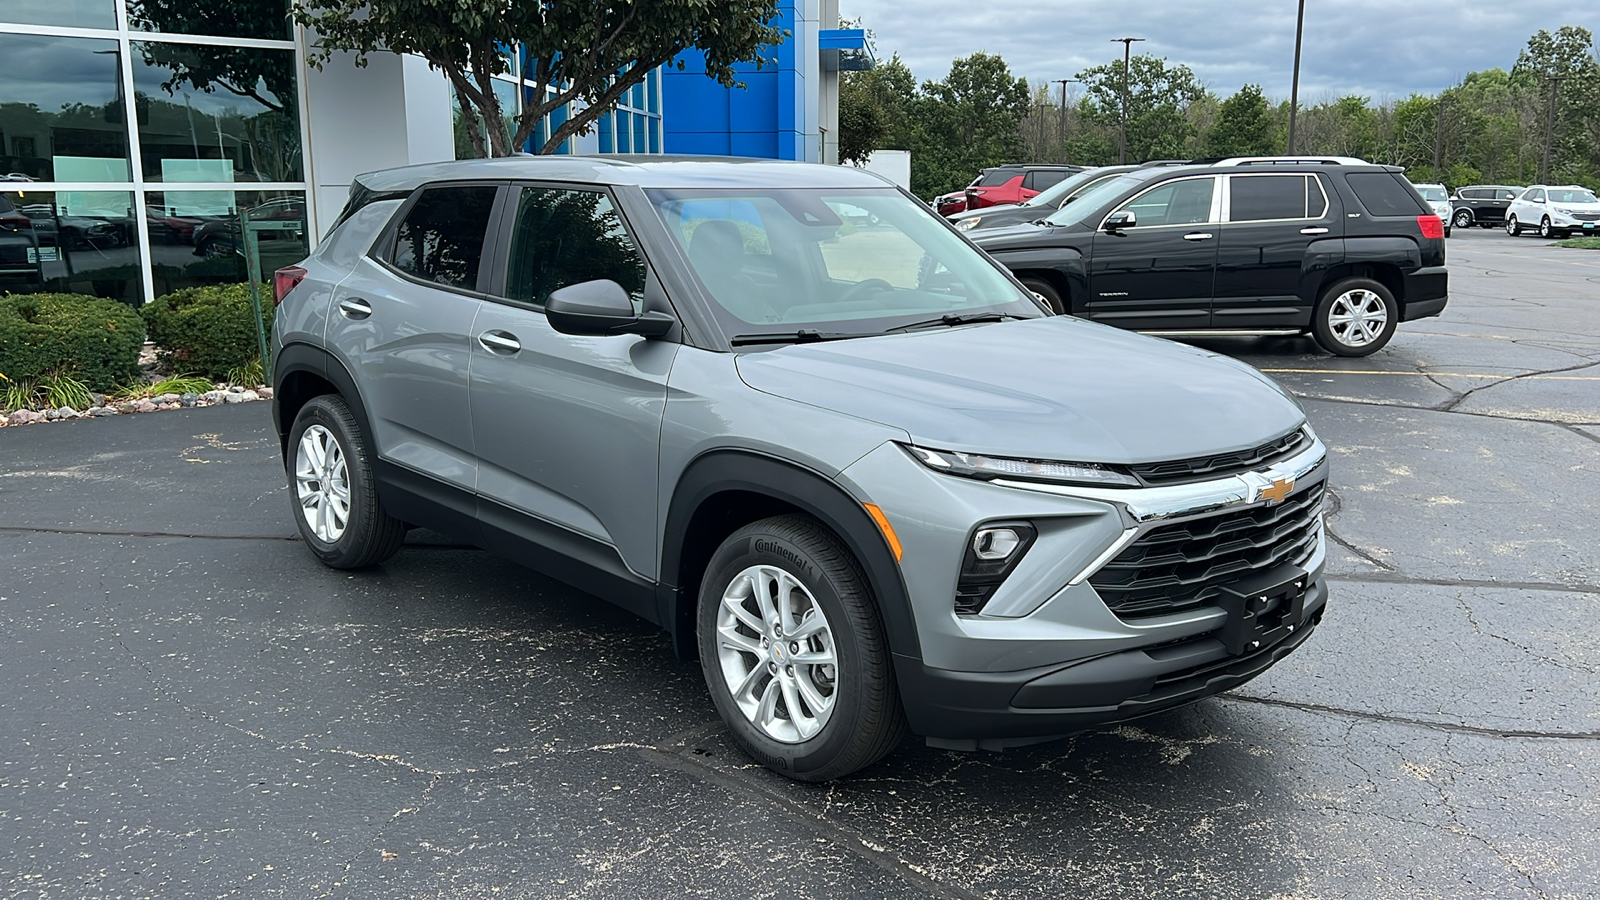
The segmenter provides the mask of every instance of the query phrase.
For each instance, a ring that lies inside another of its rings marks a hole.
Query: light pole
[[[1131,43],[1144,41],[1146,39],[1135,37],[1127,37],[1110,40],[1112,42],[1119,42],[1124,44],[1125,53],[1122,85],[1119,150],[1119,164],[1126,164],[1127,153],[1126,129],[1128,110],[1129,75],[1131,60]]]
[[[1287,155],[1294,155],[1296,120],[1298,101],[1298,85],[1300,73],[1305,0],[1299,0],[1297,19],[1291,93],[1291,107],[1289,115],[1287,147]]]
[[[1065,151],[1066,131],[1066,85],[1070,83],[1079,83],[1077,79],[1059,79],[1052,82],[1061,84],[1061,94],[1060,115],[1058,123],[1059,127],[1059,148],[1063,162],[1068,162]]]

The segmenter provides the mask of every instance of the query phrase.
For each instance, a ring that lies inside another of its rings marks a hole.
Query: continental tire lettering
[[[811,577],[815,577],[815,568],[809,561],[793,550],[776,542],[757,538],[754,543],[754,550],[759,553],[770,553],[780,556],[795,565],[803,573]]]

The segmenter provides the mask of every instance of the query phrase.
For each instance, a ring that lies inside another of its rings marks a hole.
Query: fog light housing
[[[967,543],[953,606],[957,615],[978,615],[998,588],[1016,567],[1036,538],[1037,534],[1034,525],[1024,522],[995,522],[982,524],[975,529]]]

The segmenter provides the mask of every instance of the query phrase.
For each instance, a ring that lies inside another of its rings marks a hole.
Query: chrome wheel
[[[1508,217],[1506,221],[1506,230],[1509,236],[1517,237],[1520,233],[1520,227],[1517,222],[1515,215]]]
[[[307,526],[320,541],[333,544],[344,534],[349,520],[351,495],[348,466],[342,449],[333,434],[321,424],[312,424],[303,432],[296,450],[295,479],[297,498]]]
[[[1547,216],[1541,220],[1538,231],[1540,237],[1546,239],[1552,238],[1552,230],[1550,220]]]
[[[732,579],[721,599],[716,616],[717,657],[724,684],[743,716],[774,741],[793,744],[810,739],[825,727],[835,707],[838,688],[837,653],[833,634],[823,611],[810,591],[787,571],[772,565],[757,565],[744,569]]]
[[[1350,347],[1362,347],[1380,338],[1388,323],[1389,316],[1387,306],[1382,297],[1370,290],[1357,288],[1343,293],[1336,297],[1329,308],[1328,319],[1329,329],[1336,339]]]
[[[1467,228],[1473,224],[1472,214],[1465,210],[1459,210],[1454,217],[1454,223],[1455,227]]]

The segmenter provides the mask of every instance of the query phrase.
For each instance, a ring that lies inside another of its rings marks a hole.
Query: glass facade
[[[81,28],[114,29],[116,25],[116,14],[113,0],[5,0],[0,6],[0,23]]]
[[[598,134],[599,153],[662,153],[661,72],[657,69],[648,72],[645,81],[629,90],[619,103],[618,108],[599,117],[594,127]],[[508,73],[493,79],[505,120],[507,138],[514,135],[520,110],[533,102],[538,88],[532,80],[521,77],[521,73],[532,70],[532,62],[504,48],[503,53],[510,68]],[[552,133],[568,120],[570,109],[561,106],[538,122],[528,141],[516,150],[536,153]],[[452,96],[456,159],[474,158],[479,155],[474,149],[459,100]],[[562,154],[575,152],[569,138],[554,152]]]
[[[600,153],[637,154],[657,154],[662,152],[661,73],[658,69],[648,72],[645,81],[628,90],[615,110],[602,115],[598,121]]]

